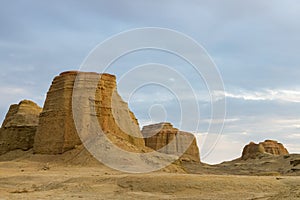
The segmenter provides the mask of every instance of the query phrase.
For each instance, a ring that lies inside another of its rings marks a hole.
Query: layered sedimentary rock
[[[7,114],[0,130],[0,155],[9,151],[17,149],[27,150],[33,147],[34,138],[36,131],[38,123],[39,115],[42,109],[38,105],[31,101],[27,100],[22,100],[19,104],[15,104],[11,105]]]
[[[176,128],[174,128],[172,124],[168,123],[161,123],[157,124],[149,125],[143,127],[142,132],[145,141],[145,145],[159,152],[167,154],[179,155],[181,160],[189,161],[200,162],[200,158],[199,151],[196,140],[193,134],[186,132],[180,131]]]
[[[284,148],[283,144],[276,142],[278,141],[270,140],[265,140],[265,141],[260,144],[262,144],[264,148],[266,153],[269,153],[275,155],[285,155],[289,154],[289,153],[285,147]]]
[[[74,122],[74,117],[80,117],[80,126],[90,126],[94,125],[91,119],[96,117],[103,132],[112,140],[120,139],[130,143],[136,146],[145,147],[137,121],[133,113],[129,111],[127,104],[121,98],[117,93],[116,84],[116,77],[109,74],[102,74],[87,72],[68,71],[62,73],[54,79],[47,95],[42,113],[40,114],[38,130],[35,137],[34,150],[35,153],[56,154],[62,153],[82,143],[77,131],[81,131],[76,129]],[[87,113],[81,113],[82,108],[84,108]],[[76,84],[76,94],[74,94],[74,87]],[[76,101],[71,97],[76,96]],[[79,114],[84,116],[78,116]]]
[[[71,72],[66,74],[62,74],[59,76],[55,77],[49,90],[45,101],[42,113],[40,115],[38,129],[35,137],[34,150],[35,153],[54,153],[52,154],[62,153],[67,150],[72,149],[76,145],[81,143],[80,139],[77,135],[73,120],[72,113],[72,97],[73,87],[74,81],[76,77],[76,73]]]
[[[276,142],[278,141],[270,140],[266,140],[263,142],[261,142],[258,144],[251,142],[247,145],[244,148],[242,154],[242,159],[245,160],[250,159],[248,158],[254,159],[263,154],[276,155],[285,155],[289,154],[289,153],[285,147],[280,143]]]

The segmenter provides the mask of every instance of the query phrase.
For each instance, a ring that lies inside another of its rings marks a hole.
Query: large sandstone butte
[[[72,97],[76,79],[76,95],[79,95],[79,99],[87,99],[91,105],[87,105],[88,110],[92,108],[96,111],[87,114],[93,118],[95,114],[103,131],[107,134],[108,138],[114,141],[124,141],[124,143],[119,142],[119,144],[129,143],[137,147],[146,147],[140,131],[138,123],[133,113],[128,109],[128,105],[121,98],[117,93],[116,82],[116,76],[108,74],[100,74],[92,72],[67,71],[60,74],[59,76],[55,77],[49,90],[46,98],[42,113],[40,115],[38,129],[35,137],[34,152],[44,154],[59,154],[71,149],[82,143],[79,137],[75,126],[73,117],[79,117],[72,111],[87,106],[81,104],[72,109]],[[82,120],[83,126],[90,126],[91,120],[85,116]],[[91,96],[89,90],[93,92]]]
[[[148,125],[143,127],[142,131],[145,141],[145,145],[159,152],[167,154],[178,155],[180,156],[180,160],[188,161],[192,161],[200,163],[200,158],[199,151],[196,140],[193,134],[187,132],[179,131],[176,127],[175,129],[171,123],[162,122],[164,123]]]
[[[35,133],[37,128],[39,115],[42,109],[38,105],[31,101],[27,100],[22,100],[19,104],[15,104],[11,105],[0,130],[0,155],[12,150],[18,149],[27,150],[33,147]]]
[[[258,143],[260,144],[253,143],[255,142],[250,142],[249,144],[244,147],[242,154],[242,159],[245,160],[250,159],[248,158],[254,159],[264,154],[275,155],[285,155],[289,154],[289,153],[285,147],[280,143],[276,142],[278,141],[270,140],[266,140],[263,142]]]

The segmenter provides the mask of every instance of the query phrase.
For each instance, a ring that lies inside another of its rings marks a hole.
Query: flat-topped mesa
[[[77,109],[85,108],[94,110],[95,112],[88,113],[89,116],[93,115],[97,117],[99,124],[104,132],[112,140],[116,137],[124,140],[136,145],[145,146],[142,138],[134,137],[127,134],[128,132],[137,135],[141,137],[141,133],[136,119],[133,113],[129,111],[128,106],[117,93],[116,84],[116,76],[104,73],[100,74],[92,72],[67,71],[54,78],[51,86],[48,92],[42,112],[40,116],[38,129],[35,137],[34,150],[35,153],[50,154],[59,154],[71,149],[82,143],[77,132],[74,121],[74,117],[78,117],[73,111]],[[87,99],[87,104],[74,105],[74,109],[72,107],[73,100],[73,95],[79,95],[79,98]],[[86,115],[82,122],[84,126],[89,126],[91,122],[89,117]],[[120,126],[128,128],[125,132]],[[74,93],[74,87],[76,87],[76,91],[83,91]]]
[[[35,103],[29,100],[22,100],[19,104],[15,104],[11,105],[0,130],[0,155],[5,153],[9,151],[18,149],[27,150],[33,147],[34,139],[34,135],[35,135],[38,123],[39,115],[42,109]]]
[[[145,141],[145,145],[159,152],[167,154],[178,155],[180,156],[180,160],[187,161],[191,161],[200,163],[200,156],[199,151],[196,140],[193,134],[186,132],[180,131],[176,128],[174,128],[172,124],[167,122],[162,123],[154,124],[143,127],[142,132]]]
[[[289,153],[285,147],[280,143],[274,140],[266,140],[263,142],[261,142],[257,144],[253,142],[251,142],[247,145],[244,148],[242,154],[242,159],[245,160],[250,159],[248,158],[254,159],[261,156],[262,155],[266,154],[269,155],[285,155],[289,154]]]

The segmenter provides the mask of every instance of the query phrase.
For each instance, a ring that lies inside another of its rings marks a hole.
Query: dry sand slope
[[[187,174],[173,166],[167,170],[174,172],[178,173],[168,173],[163,171],[146,174],[127,174],[112,170],[98,163],[92,157],[85,155],[85,151],[71,151],[59,156],[39,155],[33,155],[31,151],[14,151],[0,157],[0,199],[152,199],[257,199],[300,199],[300,176],[253,176],[193,174]],[[84,155],[78,157],[79,153]]]

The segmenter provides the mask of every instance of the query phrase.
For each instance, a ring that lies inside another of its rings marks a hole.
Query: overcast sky
[[[160,27],[172,29],[183,33],[193,38],[204,47],[217,65],[224,82],[227,105],[227,115],[223,132],[219,142],[212,153],[208,153],[203,144],[209,122],[209,99],[204,89],[205,83],[198,87],[197,98],[202,115],[197,135],[203,162],[216,163],[226,160],[230,160],[240,156],[243,146],[251,141],[258,142],[267,139],[274,139],[283,143],[290,152],[300,153],[300,55],[300,2],[296,0],[281,1],[277,0],[264,1],[258,0],[240,1],[236,0],[216,1],[180,1],[174,0],[156,1],[134,0],[127,1],[65,0],[42,1],[38,0],[0,0],[0,65],[1,69],[0,80],[0,119],[3,120],[10,104],[17,103],[23,99],[30,99],[42,106],[48,89],[54,76],[63,71],[78,69],[90,51],[98,44],[111,36],[130,29],[146,27]],[[130,98],[129,106],[135,113],[142,125],[161,120],[171,121],[175,126],[179,126],[179,112],[175,97],[167,91],[153,87],[147,90],[138,92]],[[191,83],[196,83],[192,72],[189,76],[188,66],[177,59],[163,53],[147,51],[131,55],[116,62],[112,68],[119,80],[124,70],[144,63],[157,62],[173,66],[188,78]],[[153,71],[153,76],[157,76],[161,73]],[[170,74],[166,79],[175,80]],[[121,96],[126,99],[126,94],[121,92]],[[191,131],[188,127],[184,130]]]

